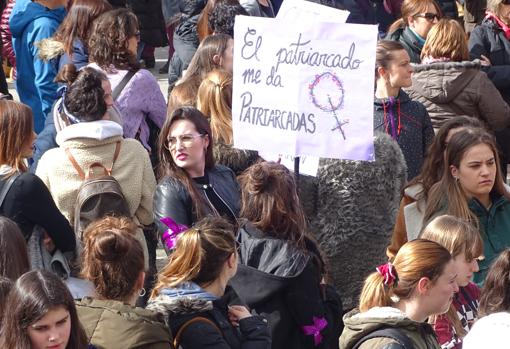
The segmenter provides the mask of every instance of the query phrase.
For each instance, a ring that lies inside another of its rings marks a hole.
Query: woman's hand
[[[53,241],[46,231],[45,231],[42,239],[42,243],[46,250],[51,254],[55,253],[56,247]]]
[[[480,62],[482,66],[491,66],[491,62],[489,58],[483,55],[481,55],[480,58]]]
[[[245,306],[235,305],[230,305],[228,310],[229,320],[233,326],[237,327],[240,320],[244,319],[245,318],[253,316]]]

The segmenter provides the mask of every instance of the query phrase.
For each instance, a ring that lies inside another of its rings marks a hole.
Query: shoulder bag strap
[[[396,340],[400,344],[406,349],[415,349],[413,342],[411,340],[401,329],[392,327],[385,327],[370,333],[359,340],[351,349],[357,349],[365,342],[370,339],[377,338],[388,338]]]
[[[112,170],[115,162],[117,159],[119,155],[121,146],[121,142],[117,140],[115,150],[111,166],[110,167],[108,170],[109,174],[111,175]]]
[[[79,165],[73,156],[69,148],[65,148],[65,152],[68,158],[82,180],[86,180],[86,176],[83,170]]]
[[[138,71],[138,69],[134,69],[136,70],[129,70],[118,85],[115,88],[112,93],[112,97],[115,101],[119,97],[122,91],[131,79]]]
[[[223,333],[217,325],[211,320],[207,318],[198,316],[191,319],[186,322],[181,326],[176,335],[174,338],[174,348],[178,349],[180,344],[180,340],[184,331],[191,325],[194,323],[201,322],[206,323],[210,325],[216,329],[222,336],[223,338]]]
[[[7,179],[0,192],[0,209],[11,187],[14,182],[20,175],[20,174],[21,173],[17,172]]]

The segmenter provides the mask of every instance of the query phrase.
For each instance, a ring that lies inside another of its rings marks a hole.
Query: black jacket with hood
[[[182,333],[179,346],[183,349],[271,349],[271,342],[267,322],[261,317],[256,315],[240,320],[238,328],[233,327],[228,320],[228,305],[236,303],[238,299],[232,289],[228,285],[223,297],[216,300],[207,300],[199,296],[186,294],[186,292],[175,292],[171,289],[171,295],[162,293],[150,300],[147,308],[163,315],[167,325],[175,337],[181,327],[190,320],[196,317],[203,317],[213,322],[217,328],[203,321],[196,322],[188,326]]]
[[[328,348],[336,347],[339,335],[342,329],[341,322],[342,307],[340,297],[332,288],[321,285],[322,271],[318,264],[322,262],[315,244],[308,240],[307,245],[308,252],[298,248],[291,242],[273,237],[257,229],[250,222],[242,222],[238,235],[240,245],[238,273],[229,281],[241,299],[246,302],[248,306],[268,319],[271,330],[272,338],[272,349]],[[320,344],[314,343],[314,335],[304,335],[304,326],[314,325],[314,319],[324,318],[329,324],[319,332],[322,337]]]

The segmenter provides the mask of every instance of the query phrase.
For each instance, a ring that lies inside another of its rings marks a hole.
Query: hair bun
[[[92,244],[91,249],[92,255],[99,260],[103,262],[114,262],[120,260],[128,252],[131,245],[128,237],[114,229],[102,232],[89,240]]]
[[[269,169],[265,164],[268,164],[265,162],[261,162],[252,166],[249,172],[248,180],[249,186],[249,190],[254,194],[258,194],[264,192],[272,180]]]

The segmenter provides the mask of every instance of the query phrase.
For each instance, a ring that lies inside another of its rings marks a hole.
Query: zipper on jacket
[[[212,185],[210,185],[210,186],[213,191],[220,199],[223,203],[229,210],[232,215],[233,219],[237,221],[237,218],[233,211],[230,207],[225,201],[216,191]]]
[[[202,189],[204,193],[205,198],[206,198],[209,205],[217,217],[221,215],[219,213],[210,200],[207,194],[207,193],[206,189],[208,185],[202,185]]]

